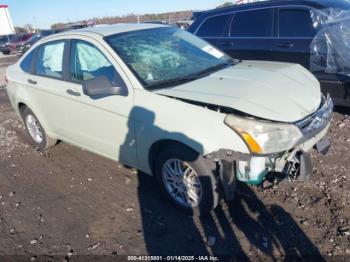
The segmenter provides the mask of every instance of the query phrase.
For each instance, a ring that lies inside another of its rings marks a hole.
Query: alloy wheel
[[[202,195],[202,186],[198,175],[194,169],[192,168],[190,164],[186,162],[179,159],[168,159],[164,164],[162,170],[162,177],[165,187],[167,191],[174,200],[181,205],[188,208],[189,207],[191,208],[198,207],[201,201]]]
[[[28,132],[33,140],[37,143],[40,144],[43,142],[43,133],[39,123],[35,116],[28,114],[26,117],[26,124]]]

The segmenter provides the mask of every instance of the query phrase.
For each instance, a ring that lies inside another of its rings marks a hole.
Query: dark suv
[[[272,0],[270,1],[238,5],[230,7],[212,10],[204,12],[197,18],[188,30],[196,35],[201,37],[224,51],[228,54],[235,58],[245,60],[264,60],[297,63],[312,71],[321,83],[321,87],[324,93],[330,93],[336,105],[350,106],[350,96],[349,92],[350,84],[350,77],[343,74],[331,73],[323,69],[316,69],[310,68],[310,58],[312,54],[310,46],[314,39],[320,29],[315,25],[315,21],[312,16],[317,10],[334,9],[350,11],[350,1],[344,0],[283,0]]]

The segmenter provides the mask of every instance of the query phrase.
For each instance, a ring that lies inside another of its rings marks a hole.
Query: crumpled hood
[[[319,107],[321,102],[321,97],[320,84],[314,76],[301,66],[296,64],[270,62],[262,61],[244,61],[236,65],[217,72],[206,77],[185,84],[170,88],[154,91],[158,94],[232,108],[239,111],[258,117],[275,121],[288,122],[294,122],[302,119],[316,111]]]

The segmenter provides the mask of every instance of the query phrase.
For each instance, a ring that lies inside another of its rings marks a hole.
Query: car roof
[[[226,7],[215,9],[210,10],[203,12],[203,14],[207,14],[220,13],[224,11],[232,11],[259,8],[275,6],[294,5],[303,5],[313,7],[318,9],[323,8],[332,7],[336,7],[341,4],[349,4],[349,8],[350,6],[350,2],[343,0],[336,0],[338,1],[332,0],[271,0],[267,1],[261,1],[243,4]]]
[[[63,33],[60,33],[60,35],[74,32],[75,33],[91,33],[98,34],[104,37],[107,36],[116,34],[121,33],[132,31],[147,29],[162,27],[166,27],[166,25],[157,24],[145,23],[136,24],[132,23],[124,23],[126,24],[104,25],[106,26],[94,27],[89,27],[75,30],[71,30]]]

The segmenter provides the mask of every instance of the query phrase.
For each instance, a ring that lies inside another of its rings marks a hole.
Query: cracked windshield
[[[201,77],[201,73],[205,73],[209,74],[231,64],[231,59],[222,52],[211,46],[206,42],[182,30],[173,28],[164,27],[162,28],[150,29],[122,34],[118,34],[108,38],[107,41],[112,47],[121,57],[124,61],[136,74],[147,89],[153,89],[157,88],[168,87],[174,84],[174,82],[179,83]]]

